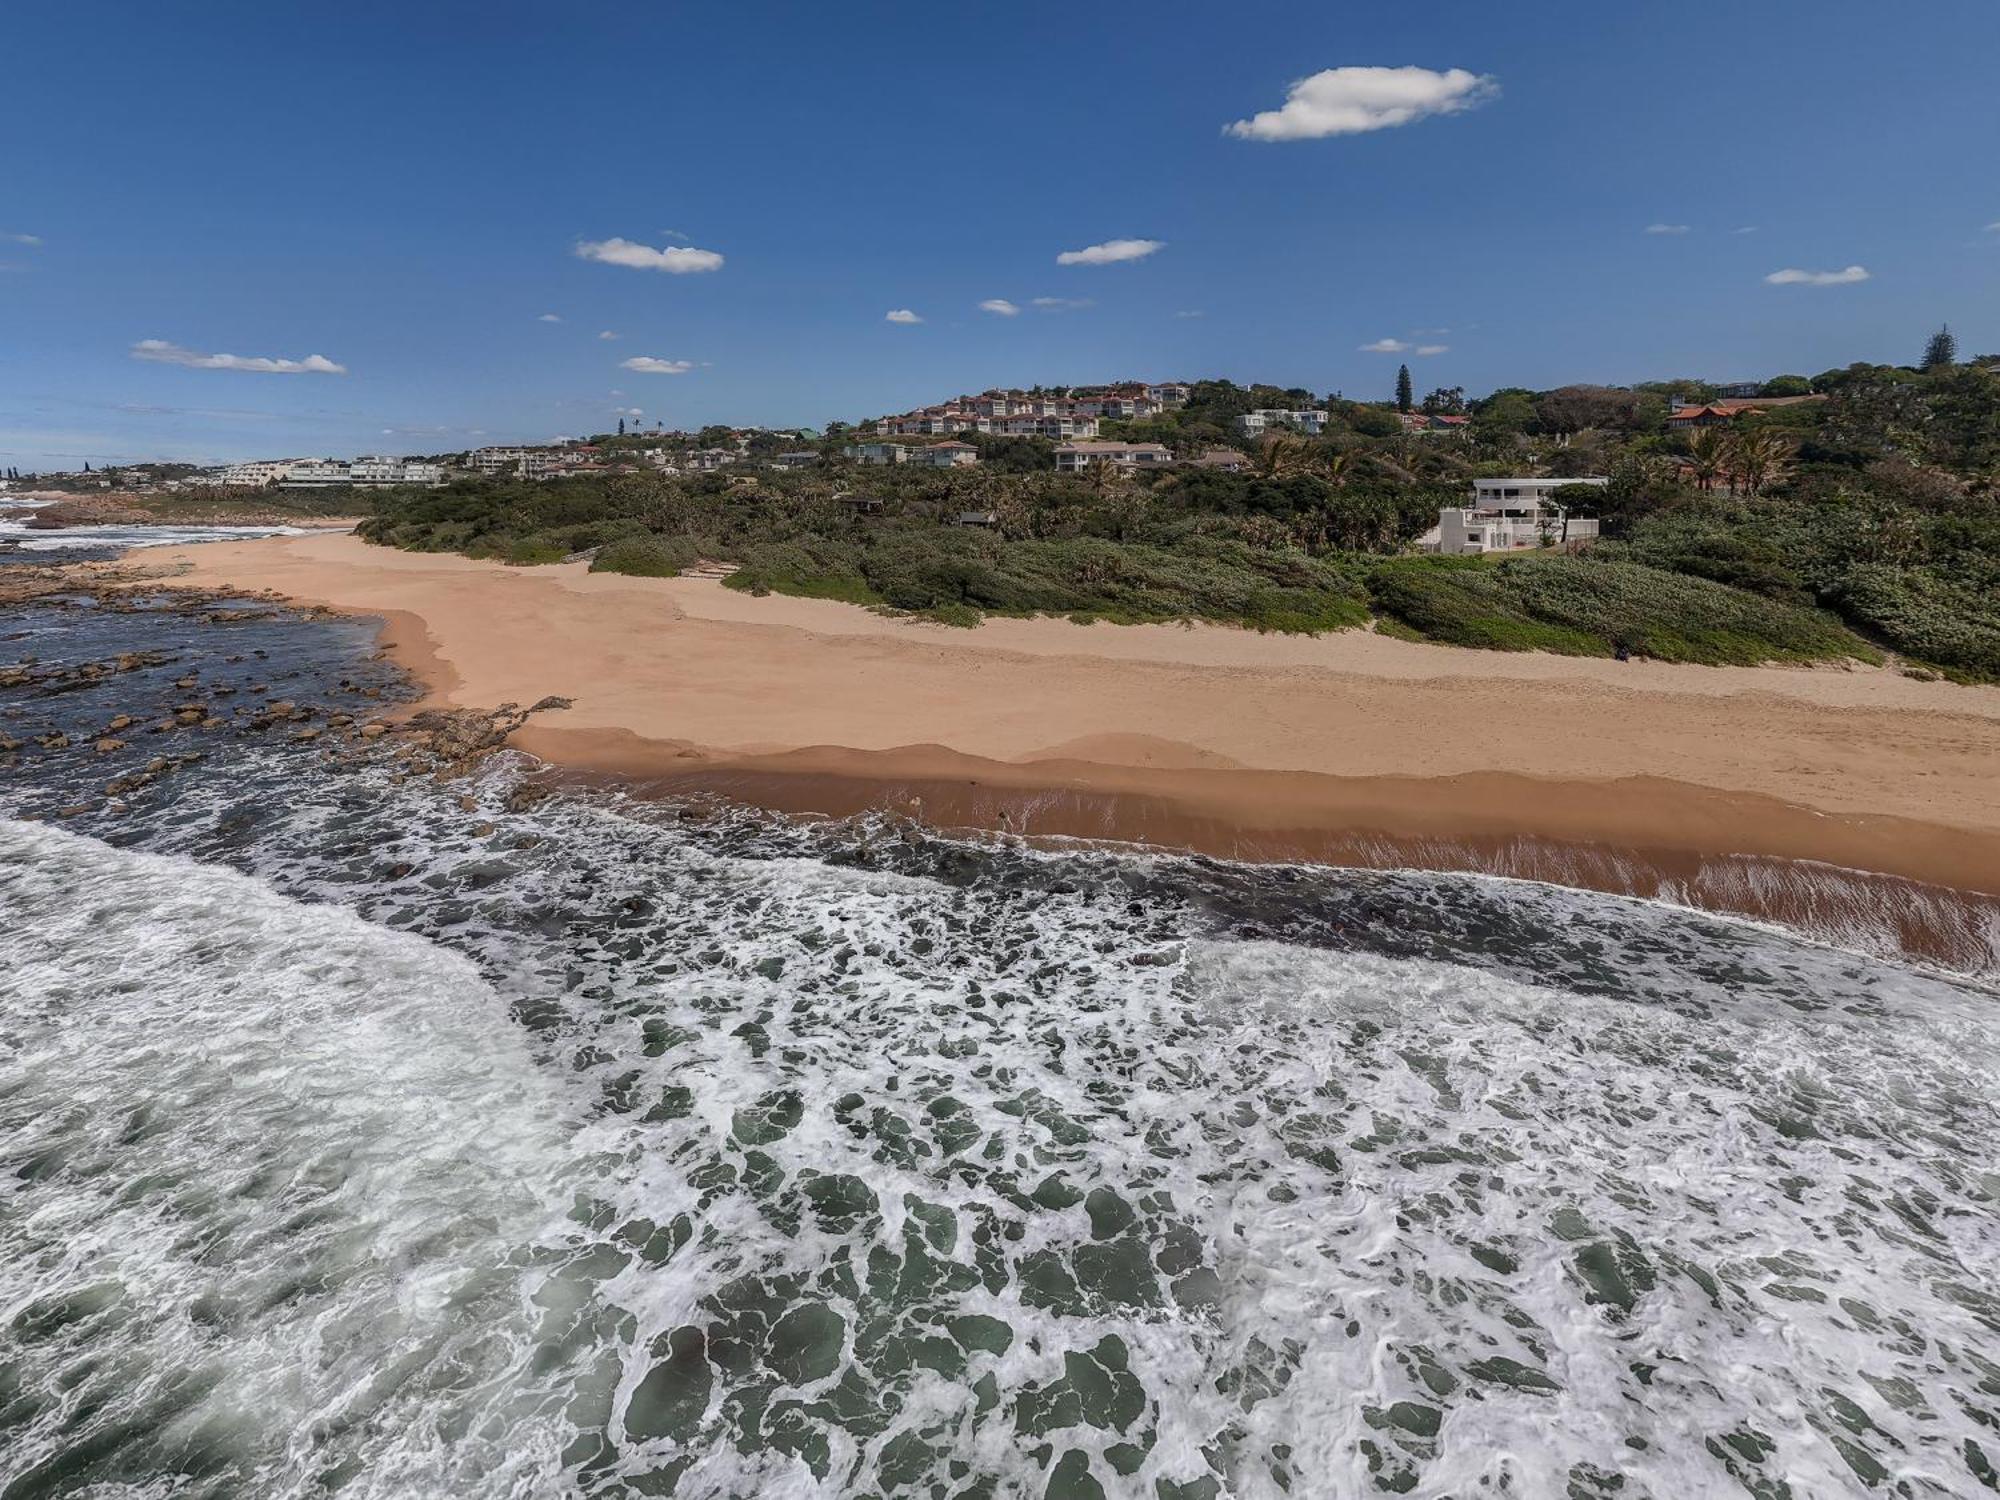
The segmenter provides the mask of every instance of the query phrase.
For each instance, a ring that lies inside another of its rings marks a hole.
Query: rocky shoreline
[[[529,707],[507,702],[489,710],[459,708],[406,711],[413,691],[379,649],[368,659],[390,674],[381,682],[342,678],[331,693],[289,696],[280,679],[261,670],[271,653],[261,646],[237,651],[222,643],[214,654],[141,649],[77,661],[48,661],[29,654],[0,665],[0,690],[18,693],[0,724],[0,773],[15,775],[50,757],[86,758],[109,773],[101,782],[72,764],[67,782],[97,785],[50,811],[59,818],[128,811],[129,797],[209,758],[204,742],[223,734],[281,739],[302,749],[317,748],[325,762],[354,764],[386,755],[397,781],[420,775],[447,782],[471,775],[533,716],[569,707],[567,698],[547,697]],[[267,596],[253,598],[207,590],[161,589],[133,569],[113,567],[0,570],[0,622],[29,607],[75,612],[78,618],[140,613],[213,628],[274,621],[310,622],[340,619],[336,613]],[[17,733],[7,725],[37,703],[89,690],[99,711],[61,727],[31,725]],[[514,793],[524,806],[547,793],[531,780]]]

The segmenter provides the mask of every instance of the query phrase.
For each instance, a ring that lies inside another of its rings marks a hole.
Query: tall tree
[[[1928,371],[1953,366],[1957,363],[1957,349],[1955,337],[1950,331],[1948,325],[1942,325],[1928,340],[1921,366]]]
[[[1400,412],[1407,413],[1411,411],[1414,403],[1413,383],[1409,367],[1405,364],[1399,367],[1396,386],[1396,405]]]
[[[620,417],[618,422],[617,433],[621,437],[626,435],[626,423],[624,418]]]

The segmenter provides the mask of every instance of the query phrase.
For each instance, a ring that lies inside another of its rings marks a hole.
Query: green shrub
[[[1378,566],[1368,577],[1369,592],[1378,609],[1432,640],[1491,649],[1544,650],[1562,654],[1610,656],[1622,644],[1633,654],[1666,661],[1740,665],[1847,658],[1877,659],[1877,653],[1827,615],[1715,583],[1630,563],[1569,556],[1524,556],[1493,562],[1477,558],[1406,559]]]
[[[1846,618],[1878,634],[1897,651],[1956,675],[1984,681],[2000,681],[2000,597],[1993,592],[1944,578],[1929,570],[1872,563],[1851,566],[1831,594],[1835,605]]]
[[[569,551],[560,539],[545,532],[529,536],[511,539],[496,549],[506,563],[517,566],[550,564],[562,561]]]
[[[604,544],[589,567],[592,572],[606,572],[633,576],[663,578],[675,576],[698,559],[693,547],[683,539],[660,537],[647,534],[623,537]]]

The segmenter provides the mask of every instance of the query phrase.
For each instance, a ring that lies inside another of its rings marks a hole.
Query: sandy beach
[[[938,822],[1039,834],[1119,838],[1236,856],[1462,865],[1643,891],[1647,881],[1582,870],[1582,864],[1639,860],[1674,883],[1719,859],[1808,860],[1970,892],[2000,893],[2000,689],[1918,681],[1881,668],[1718,668],[1468,651],[1355,632],[1320,638],[1273,636],[1214,626],[1082,626],[1060,620],[996,620],[970,630],[892,619],[836,602],[742,595],[707,579],[637,580],[566,565],[515,569],[455,556],[403,553],[337,534],[162,550],[144,562],[183,583],[274,591],[296,601],[381,617],[387,645],[441,704],[482,707],[561,694],[575,706],[520,733],[519,747],[573,771],[736,796],[789,810],[842,814],[873,805],[915,810]]]

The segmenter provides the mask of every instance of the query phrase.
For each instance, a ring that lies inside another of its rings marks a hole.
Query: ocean
[[[2000,1486],[2000,1017],[1992,984],[1673,907],[1504,879],[1280,866],[947,836],[890,817],[826,823],[573,786],[544,796],[514,755],[460,784],[411,775],[386,742],[344,752],[250,711],[277,698],[360,717],[404,691],[362,625],[243,609],[110,611],[76,598],[0,616],[0,661],[36,665],[0,695],[0,733],[20,743],[0,794],[0,1500],[21,1497],[1369,1497],[1969,1496]],[[171,710],[192,694],[224,725],[182,726]]]

